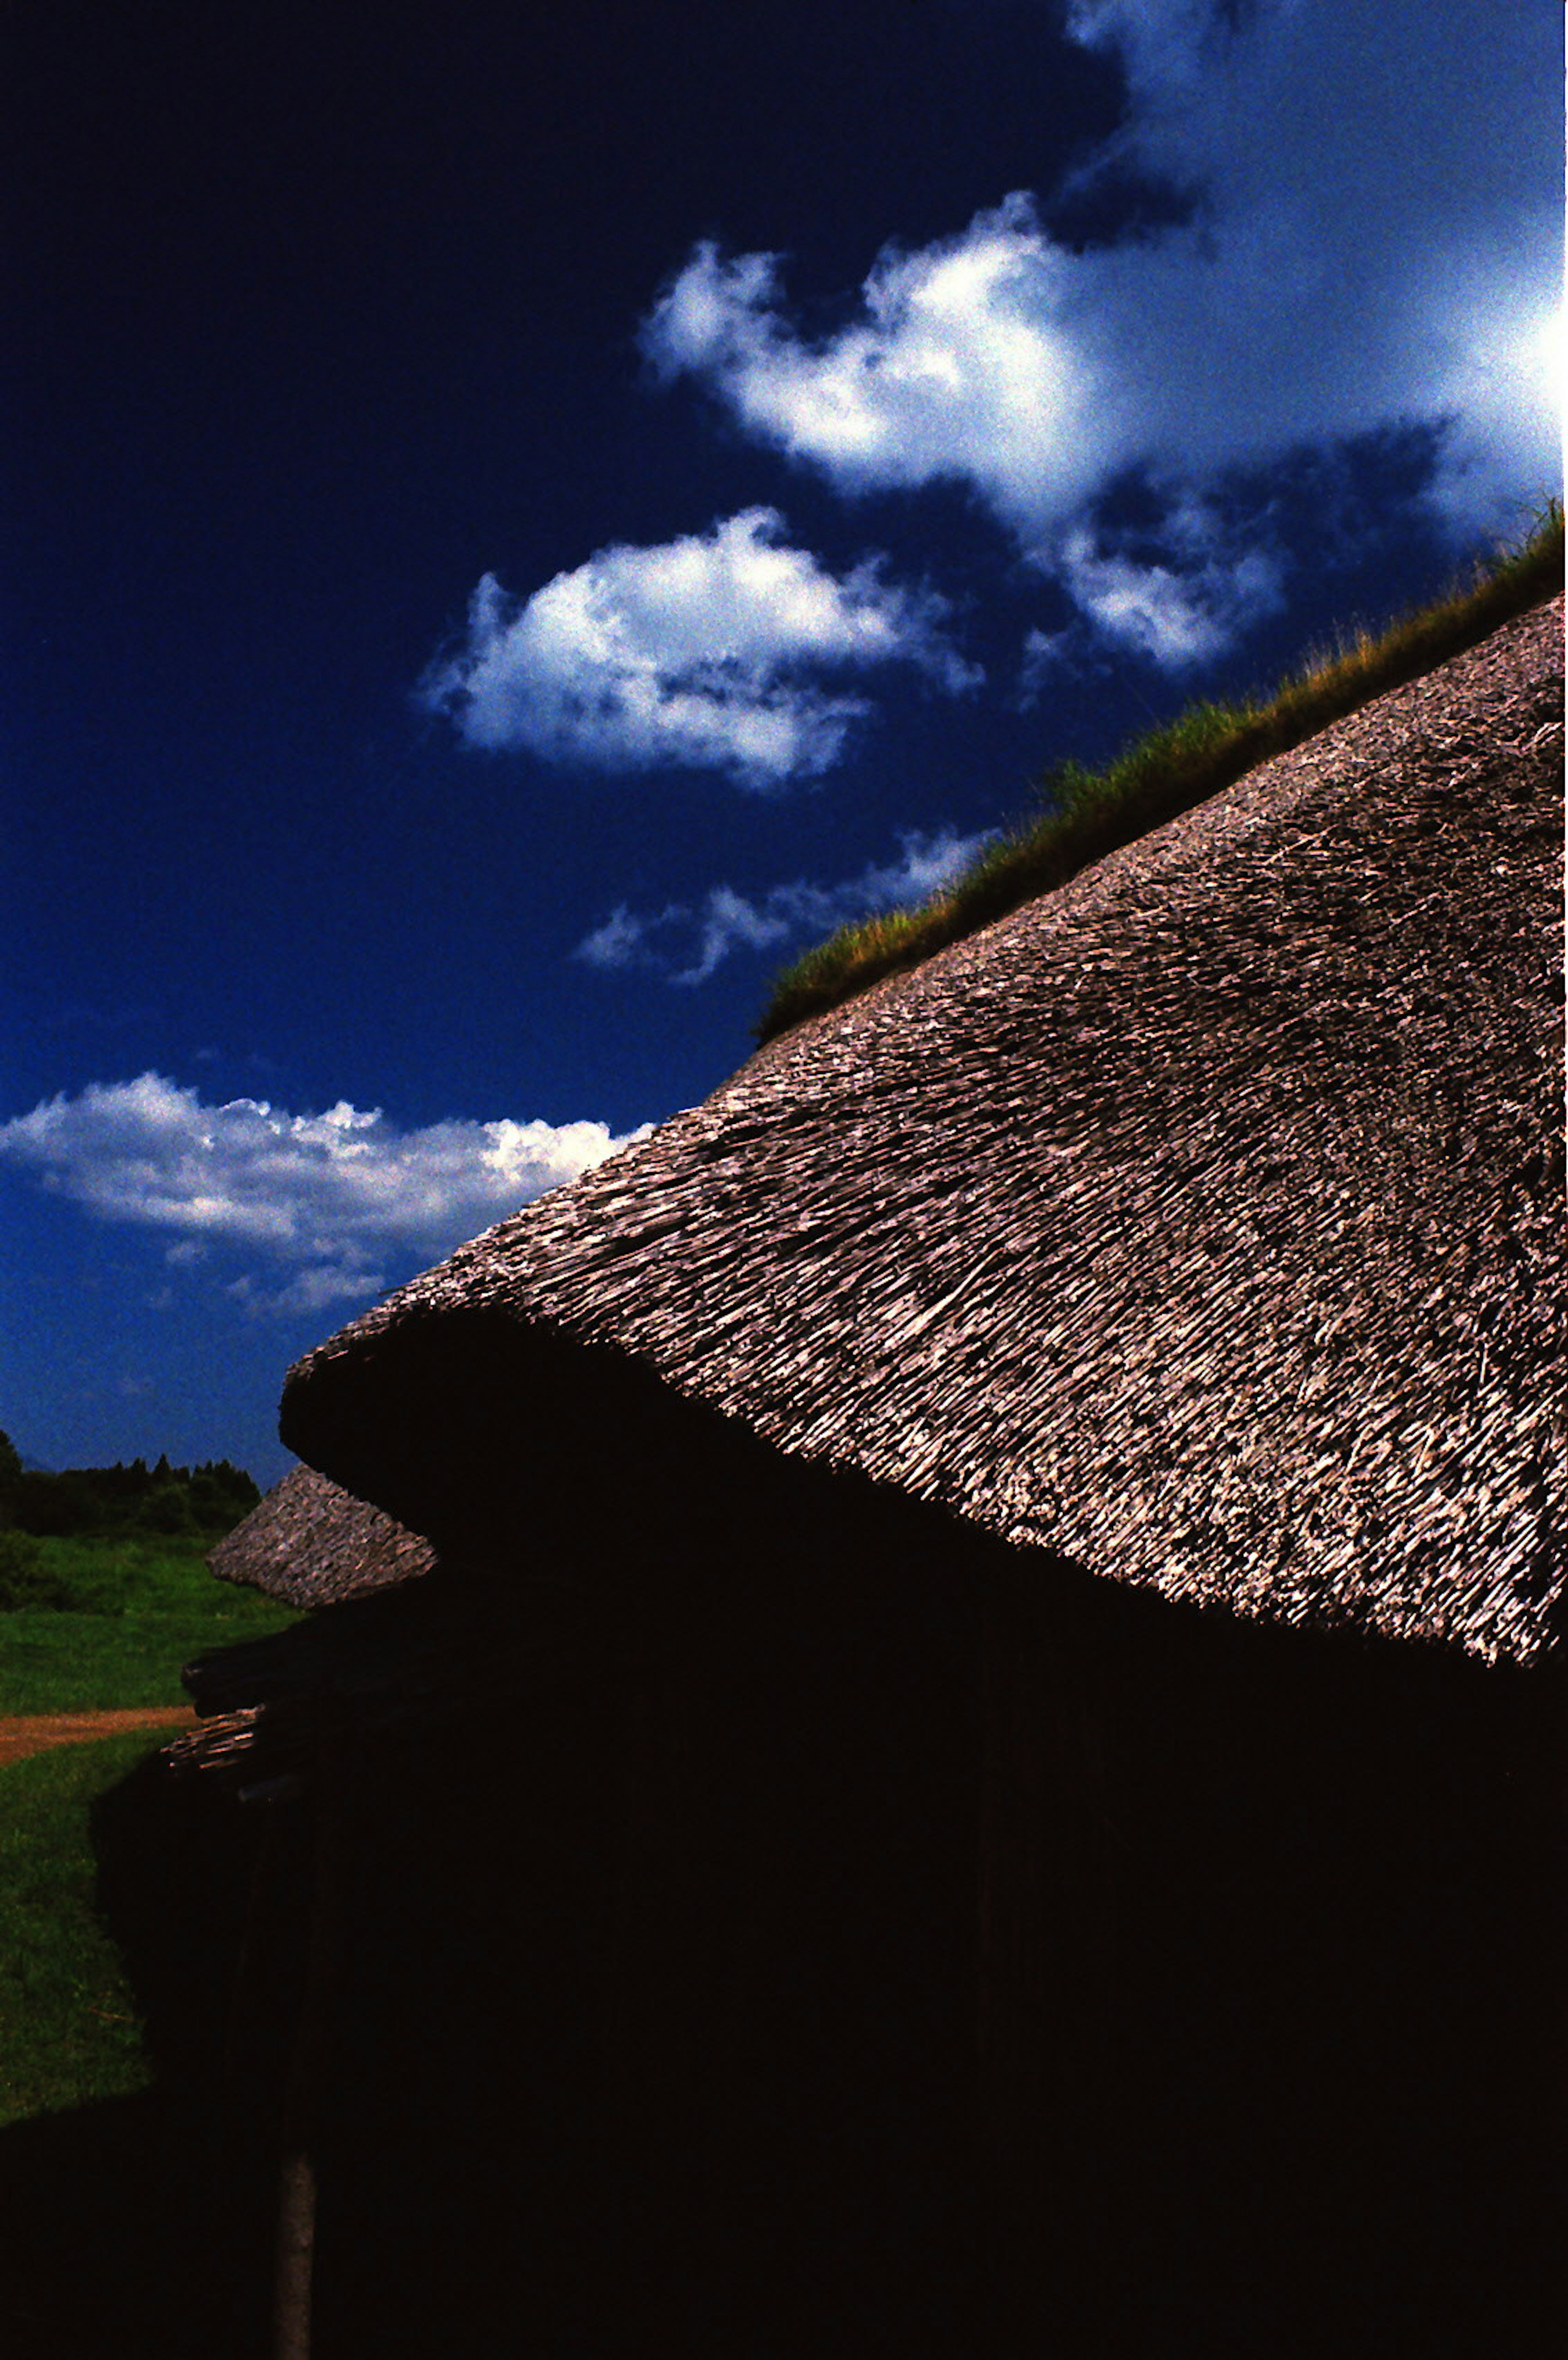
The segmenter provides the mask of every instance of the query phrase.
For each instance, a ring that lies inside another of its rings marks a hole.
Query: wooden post
[[[347,1861],[345,1782],[338,1748],[325,1728],[318,1723],[314,1780],[317,1819],[312,1902],[303,1993],[282,2103],[274,2294],[274,2360],[310,2360],[317,2191],[315,2144],[320,2092],[330,2035],[331,2013],[343,1949],[345,1872]]]

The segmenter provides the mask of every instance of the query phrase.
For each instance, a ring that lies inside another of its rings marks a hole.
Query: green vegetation
[[[1563,511],[1554,499],[1521,548],[1502,554],[1446,597],[1395,621],[1379,633],[1358,629],[1288,677],[1270,698],[1235,703],[1200,703],[1132,744],[1099,772],[1069,760],[1048,770],[1037,784],[1044,812],[992,842],[957,883],[917,908],[883,913],[846,926],[779,974],[755,1034],[762,1042],[937,952],[1060,884],[1093,862],[1231,784],[1262,761],[1299,744],[1379,694],[1419,676],[1563,588]]]
[[[215,1581],[203,1554],[258,1497],[250,1478],[224,1461],[191,1471],[160,1462],[42,1477],[24,1470],[10,1441],[0,1434],[0,1716],[25,1716],[134,1708],[184,1707],[180,1666],[202,1653],[286,1625],[295,1615],[262,1595]],[[138,2020],[116,1948],[94,1911],[92,1805],[166,1739],[148,1730],[92,1743],[54,1747],[0,1766],[0,2123],[134,2092],[148,2083]]]
[[[122,1617],[162,1614],[187,1617],[213,1612],[245,1617],[268,1608],[260,1594],[217,1582],[205,1565],[202,1542],[160,1542],[129,1535],[117,1538],[77,1537],[30,1541],[38,1558],[39,1584],[49,1592],[48,1599],[0,1595],[0,1608],[49,1606],[75,1616]]]
[[[219,1584],[193,1561],[211,1595],[183,1610],[127,1608],[99,1614],[36,1608],[0,1612],[0,1715],[38,1714],[168,1705],[177,1709],[188,1701],[180,1681],[181,1666],[205,1653],[285,1627],[298,1618],[294,1611],[259,1594]]]
[[[183,1704],[179,1667],[200,1653],[287,1625],[294,1612],[260,1594],[215,1581],[203,1555],[259,1496],[250,1477],[224,1461],[193,1470],[169,1468],[168,1460],[48,1476],[24,1471],[9,1439],[0,1434],[0,1713],[15,1715]]]
[[[296,1618],[293,1611],[255,1591],[218,1582],[207,1569],[198,1544],[159,1543],[143,1537],[42,1539],[0,1532],[0,1714],[27,1714],[184,1703],[179,1667],[198,1654],[283,1627]],[[5,1545],[19,1542],[35,1554],[32,1571],[20,1580],[5,1575]]]
[[[219,1538],[258,1502],[259,1491],[248,1474],[224,1459],[191,1469],[172,1467],[164,1456],[150,1470],[143,1459],[108,1468],[71,1469],[58,1473],[23,1470],[7,1437],[0,1434],[0,1523],[35,1535],[140,1534],[166,1538]]]
[[[160,1741],[146,1732],[85,1745],[59,1748],[0,1768],[0,2123],[140,2090],[149,2079],[141,2053],[139,2024],[117,1950],[95,1913],[89,1817],[93,1799],[120,1780]]]

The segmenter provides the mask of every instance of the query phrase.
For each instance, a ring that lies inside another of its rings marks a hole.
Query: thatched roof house
[[[1564,1406],[1560,1278],[1561,602],[1355,715],[1014,916],[763,1051],[703,1105],[461,1250],[308,1357],[284,1395],[284,1438],[338,1481],[444,1541],[533,1516],[559,1463],[559,1404],[574,1432],[620,1362],[797,1458],[857,1470],[1030,1549],[1069,1556],[1093,1573],[1271,1618],[1442,1639],[1486,1656],[1534,1657],[1563,1568],[1551,1543]]]
[[[378,2348],[468,2286],[486,2321],[528,2322],[539,2350],[1226,2355],[1522,2350],[1551,2240],[1536,2159],[1562,2056],[1561,1796],[1563,1336],[1561,1255],[1562,601],[1366,708],[1010,918],[767,1047],[703,1105],[461,1250],[308,1356],[288,1381],[281,1430],[312,1469],[235,1540],[225,1573],[333,1606],[296,1682],[362,1765],[359,1851],[367,1923],[424,1928],[360,1973],[339,2125],[377,2108],[367,2056],[477,2019],[502,2051],[477,2079],[430,2070],[422,2120],[454,2188],[445,2289],[377,2314]],[[456,2165],[478,2106],[521,2129],[504,2182],[518,2217],[548,2218],[521,2262],[476,2261],[472,2217],[496,2189]],[[408,2192],[411,2152],[378,2116],[338,2168],[378,2223]],[[252,1754],[293,1721],[208,1666],[210,1698]],[[481,1700],[477,1754],[452,1739],[463,1698]]]

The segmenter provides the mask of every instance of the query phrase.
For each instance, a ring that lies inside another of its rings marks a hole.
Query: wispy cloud
[[[623,903],[577,946],[575,956],[604,970],[639,968],[661,972],[670,983],[685,986],[702,984],[738,949],[773,949],[804,935],[823,935],[846,922],[923,900],[957,880],[989,839],[984,834],[964,836],[946,828],[932,835],[903,833],[897,860],[869,866],[850,878],[828,885],[802,879],[782,882],[755,896],[741,895],[725,883],[712,887],[699,901],[673,903],[659,912],[639,916]]]
[[[1206,504],[1190,497],[1174,501],[1162,521],[1163,559],[1140,551],[1138,533],[1117,530],[1105,519],[1068,531],[1061,541],[1058,559],[1061,578],[1083,620],[1102,638],[1144,655],[1162,668],[1175,672],[1205,662],[1223,650],[1247,624],[1277,609],[1282,602],[1282,564],[1272,552],[1245,546]]]
[[[222,1292],[250,1317],[293,1318],[338,1317],[385,1288],[385,1274],[367,1269],[364,1257],[348,1251],[335,1262],[314,1262],[280,1281],[248,1272],[225,1284]]]
[[[258,1099],[204,1106],[194,1091],[150,1072],[126,1083],[93,1084],[75,1097],[59,1096],[0,1125],[0,1160],[37,1174],[44,1185],[97,1217],[175,1233],[166,1259],[176,1269],[197,1266],[214,1245],[262,1255],[265,1268],[227,1282],[227,1291],[248,1308],[306,1313],[373,1295],[388,1283],[381,1264],[388,1256],[438,1255],[533,1197],[598,1163],[625,1142],[595,1121],[452,1120],[403,1131],[381,1114],[340,1102],[323,1113],[293,1115]]]
[[[872,709],[863,697],[822,684],[825,678],[897,661],[915,665],[951,692],[979,680],[945,636],[946,604],[934,594],[894,585],[874,559],[839,580],[807,552],[786,545],[778,511],[759,506],[718,523],[711,531],[650,547],[610,546],[522,600],[486,574],[472,596],[466,645],[428,673],[422,693],[430,708],[450,715],[467,743],[619,769],[685,764],[723,769],[744,786],[764,789],[828,770],[839,758],[849,728]]]
[[[789,317],[779,257],[699,246],[644,323],[645,348],[663,373],[699,377],[754,435],[821,469],[848,494],[949,480],[969,485],[1035,563],[1057,574],[1090,619],[1165,664],[1190,663],[1229,641],[1259,584],[1237,573],[1219,499],[1293,452],[1424,421],[1437,441],[1427,503],[1462,536],[1517,522],[1516,505],[1559,481],[1560,60],[1548,11],[1498,40],[1493,9],[1472,0],[1444,9],[1440,38],[1420,0],[1266,0],[1241,10],[1197,0],[1080,0],[1069,21],[1075,38],[1116,51],[1128,82],[1127,124],[1067,193],[1080,203],[1110,174],[1188,192],[1181,216],[1102,244],[1053,232],[1035,196],[1017,191],[948,238],[917,249],[886,248],[864,282],[858,314],[823,339],[808,340]],[[1176,545],[1157,564],[1097,546],[1097,503],[1133,473],[1164,497]],[[1266,487],[1254,488],[1253,540],[1266,556]]]

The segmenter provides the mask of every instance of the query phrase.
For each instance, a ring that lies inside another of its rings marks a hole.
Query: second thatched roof
[[[298,1607],[318,1607],[400,1586],[433,1570],[435,1559],[429,1543],[364,1502],[352,1497],[309,1467],[294,1467],[208,1555],[209,1568],[223,1580],[253,1588]]]
[[[1352,1625],[1527,1661],[1545,1650],[1563,1577],[1560,1517],[1564,1365],[1560,1228],[1562,601],[1359,712],[996,925],[769,1046],[702,1106],[463,1249],[302,1361],[285,1393],[283,1437],[303,1458],[443,1546],[469,1522],[514,1530],[554,1485],[566,1426],[622,1414],[632,1379],[703,1417],[733,1420],[788,1455],[860,1470],[1050,1561],[1283,1622]]]

